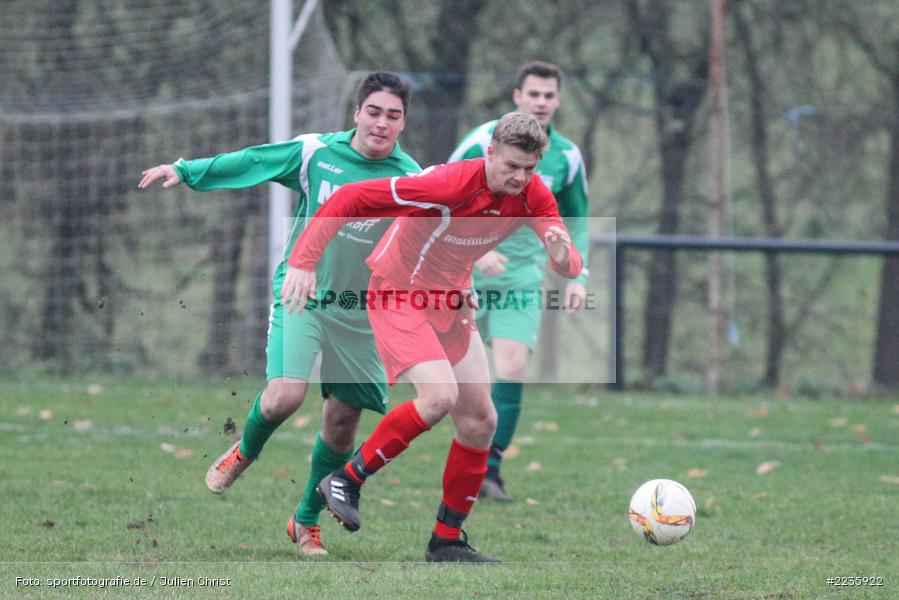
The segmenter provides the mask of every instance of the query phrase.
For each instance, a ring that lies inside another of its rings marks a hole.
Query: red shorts
[[[436,360],[448,360],[453,366],[463,359],[468,350],[472,333],[478,330],[472,309],[465,306],[459,309],[444,308],[438,309],[416,307],[410,302],[393,302],[387,309],[377,305],[367,309],[378,353],[386,369],[389,384],[395,384],[402,373],[418,363]],[[379,277],[373,276],[368,289],[376,293],[396,289],[393,284]]]

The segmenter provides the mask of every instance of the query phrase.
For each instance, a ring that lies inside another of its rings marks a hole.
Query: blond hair
[[[511,112],[502,116],[497,123],[492,136],[491,144],[502,144],[515,147],[527,153],[537,153],[541,158],[548,143],[548,138],[545,132],[537,120],[533,115],[520,112]]]

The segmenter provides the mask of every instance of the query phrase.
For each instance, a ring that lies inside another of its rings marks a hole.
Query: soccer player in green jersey
[[[542,311],[532,291],[541,289],[547,259],[539,239],[527,228],[522,228],[474,263],[474,287],[481,292],[500,293],[499,298],[510,299],[517,295],[516,302],[482,303],[478,315],[478,326],[485,342],[491,344],[495,374],[491,396],[498,414],[498,424],[490,450],[487,475],[480,490],[480,496],[502,501],[512,501],[499,474],[503,452],[512,440],[521,410],[523,383],[530,356],[536,344]],[[524,65],[519,71],[513,99],[520,112],[533,114],[549,136],[549,145],[535,170],[556,197],[559,211],[584,262],[584,269],[580,276],[567,284],[563,303],[568,313],[577,310],[585,303],[589,236],[586,218],[588,205],[586,173],[581,153],[577,146],[553,127],[551,121],[560,104],[561,71],[557,65],[536,61]],[[492,120],[477,127],[466,135],[451,156],[449,162],[485,156],[496,122]]]
[[[348,223],[323,258],[316,273],[321,283],[318,310],[288,314],[276,299],[271,308],[267,348],[266,384],[250,409],[241,440],[215,461],[206,474],[206,485],[214,493],[223,493],[258,456],[269,437],[303,402],[316,355],[322,353],[323,427],[313,447],[310,474],[302,499],[288,522],[288,533],[301,555],[327,554],[320,540],[319,515],[325,503],[315,490],[321,478],[350,460],[362,408],[385,414],[387,406],[386,374],[378,356],[366,312],[346,301],[343,308],[326,295],[364,289],[371,274],[364,261],[389,225],[389,220],[372,219]],[[363,81],[357,93],[353,130],[322,134],[306,133],[286,142],[256,146],[210,158],[178,161],[145,170],[139,188],[144,190],[160,179],[166,189],[182,183],[197,191],[245,188],[273,180],[300,193],[286,249],[289,253],[304,226],[334,191],[344,184],[367,179],[414,174],[421,170],[415,160],[401,150],[397,140],[405,125],[411,88],[393,73],[374,72]],[[277,299],[287,266],[283,261],[275,271],[272,290]]]

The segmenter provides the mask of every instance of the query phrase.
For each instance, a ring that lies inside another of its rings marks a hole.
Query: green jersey
[[[549,144],[536,168],[536,172],[555,196],[560,214],[563,218],[574,243],[584,260],[584,269],[576,281],[583,283],[587,277],[587,260],[589,244],[589,231],[586,218],[588,214],[587,181],[583,159],[578,147],[550,125],[548,129]],[[546,254],[543,245],[530,228],[522,227],[496,247],[497,251],[509,258],[505,273],[497,277],[487,278],[479,275],[477,285],[483,281],[494,287],[539,286],[543,279],[546,260]],[[492,121],[479,126],[468,133],[450,157],[449,162],[486,156],[486,150],[497,122]]]
[[[196,191],[246,188],[272,180],[300,193],[285,249],[285,258],[275,271],[275,281],[282,279],[286,270],[286,259],[307,222],[342,184],[375,178],[411,175],[421,170],[417,162],[396,144],[390,155],[382,159],[372,160],[357,152],[350,144],[355,129],[323,134],[303,134],[288,142],[260,145],[213,157],[190,160],[180,159],[173,165],[183,182]],[[389,225],[388,219],[369,219],[347,223],[327,249],[316,270],[317,298],[324,300],[329,292],[337,295],[350,291],[354,296],[367,287],[371,271],[364,262]],[[370,330],[366,312],[362,310],[341,310],[337,302],[319,305],[318,314],[337,320],[342,324],[355,329]]]

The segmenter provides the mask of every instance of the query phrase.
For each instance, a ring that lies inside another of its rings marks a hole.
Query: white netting
[[[0,364],[13,368],[40,363],[67,370],[115,367],[150,374],[186,375],[198,372],[255,369],[263,362],[269,286],[267,271],[267,188],[199,194],[188,189],[136,191],[141,169],[182,157],[206,156],[268,141],[269,3],[228,0],[167,3],[113,3],[6,0],[0,24],[0,240]],[[294,132],[327,131],[343,127],[348,79],[318,9],[294,54]]]

